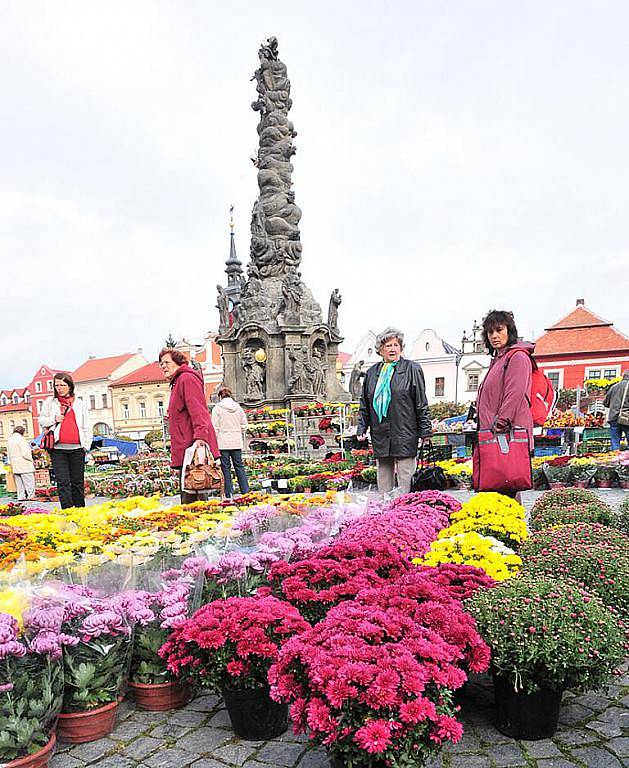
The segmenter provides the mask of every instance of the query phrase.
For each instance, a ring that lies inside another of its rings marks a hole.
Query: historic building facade
[[[584,299],[577,299],[575,308],[548,329],[536,340],[535,357],[539,365],[554,383],[556,389],[581,387],[588,379],[615,378],[629,367],[629,337],[614,327],[612,322],[604,319],[586,307]]]
[[[162,429],[167,412],[170,392],[170,385],[161,370],[158,362],[147,364],[127,375],[109,384],[113,414],[113,425],[115,434],[137,440],[142,439],[149,431]]]

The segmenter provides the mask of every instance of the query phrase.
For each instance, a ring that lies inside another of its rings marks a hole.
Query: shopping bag
[[[220,491],[223,486],[223,475],[218,463],[211,454],[209,448],[205,443],[197,446],[192,446],[186,449],[182,470],[182,488],[185,492]]]
[[[529,439],[528,433],[525,429],[515,428],[507,433],[496,433],[491,430],[479,430],[478,440],[473,453],[473,486],[476,491],[516,492],[532,488],[532,472]]]
[[[434,452],[430,443],[420,449],[418,465],[411,481],[411,492],[415,492],[429,490],[442,490],[446,489],[447,481],[444,470],[440,467],[436,466]]]

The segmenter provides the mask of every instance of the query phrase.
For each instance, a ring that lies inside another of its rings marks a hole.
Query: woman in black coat
[[[431,437],[431,425],[423,373],[420,365],[402,357],[404,338],[401,332],[393,328],[388,328],[377,337],[377,350],[384,360],[370,368],[365,376],[360,403],[357,435],[360,440],[365,440],[369,428],[374,455],[377,460],[377,479],[379,492],[390,492],[394,486],[394,476],[397,475],[397,484],[402,493],[409,492],[412,477],[416,467],[418,443]]]

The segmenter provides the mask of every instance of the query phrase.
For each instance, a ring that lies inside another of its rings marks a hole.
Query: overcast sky
[[[293,180],[297,203],[302,207],[303,276],[326,312],[331,289],[341,289],[340,326],[349,352],[367,330],[397,324],[411,339],[428,326],[457,346],[463,331],[492,307],[513,309],[522,335],[538,334],[574,307],[576,297],[629,333],[628,273],[629,144],[629,7],[625,1],[489,1],[327,2],[94,1],[0,1],[0,219],[1,301],[0,388],[27,384],[40,363],[73,370],[90,355],[112,355],[141,348],[153,360],[165,336],[200,338],[218,323],[214,292],[228,254],[228,208],[234,203],[239,257],[248,256],[250,211],[258,190],[250,158],[257,145],[254,74],[260,41],[275,34],[291,80],[297,153]]]

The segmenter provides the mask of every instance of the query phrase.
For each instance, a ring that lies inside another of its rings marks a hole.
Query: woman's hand
[[[55,418],[55,423],[59,424],[62,423],[64,416],[62,415],[57,415]]]

